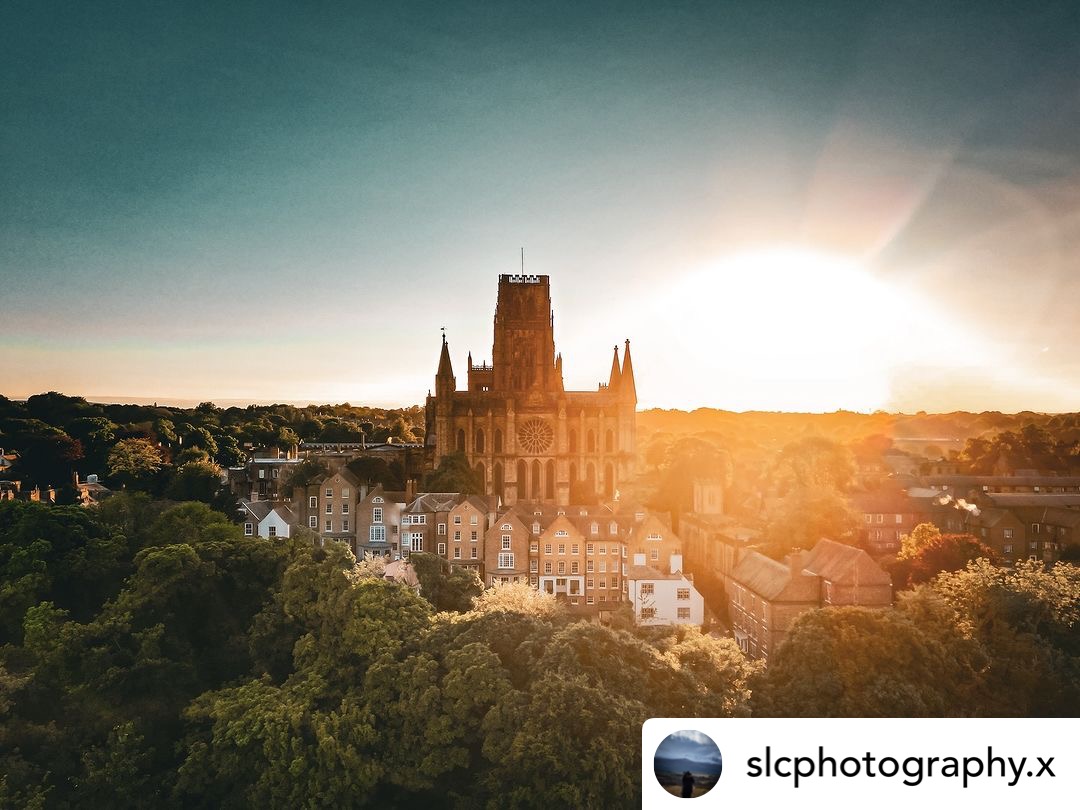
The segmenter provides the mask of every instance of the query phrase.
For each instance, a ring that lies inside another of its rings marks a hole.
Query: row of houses
[[[972,486],[941,484],[934,488],[929,486],[893,487],[876,492],[853,495],[850,500],[863,522],[863,538],[875,554],[890,555],[899,551],[902,536],[921,523],[933,523],[944,533],[969,533],[994,550],[1002,561],[1009,564],[1026,559],[1054,562],[1069,545],[1080,545],[1080,494],[1056,489],[1048,491],[1040,484],[1028,484],[1029,489],[1002,491],[1003,483],[976,483]]]
[[[454,565],[475,571],[487,587],[521,581],[566,601],[570,608],[604,618],[623,604],[631,604],[640,623],[704,623],[704,601],[689,578],[682,573],[682,542],[665,519],[643,509],[614,509],[608,506],[560,506],[528,502],[504,508],[496,497],[451,493],[395,491],[361,482],[343,466],[315,483],[294,489],[290,501],[240,500],[245,535],[273,538],[291,536],[297,528],[307,529],[322,539],[346,542],[358,557],[370,554],[397,561],[417,552],[434,553]]]

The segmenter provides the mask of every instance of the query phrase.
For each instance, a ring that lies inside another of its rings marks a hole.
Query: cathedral
[[[593,391],[565,391],[563,382],[561,354],[555,353],[549,279],[547,275],[500,275],[491,363],[474,364],[470,351],[467,366],[467,390],[458,390],[445,334],[443,338],[434,391],[426,400],[426,447],[433,466],[455,451],[463,451],[472,467],[483,477],[487,494],[501,497],[504,504],[531,501],[563,505],[614,499],[621,485],[634,477],[636,392],[628,339],[621,362],[616,345],[609,380]]]

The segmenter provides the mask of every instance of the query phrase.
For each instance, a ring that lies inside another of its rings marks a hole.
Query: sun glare
[[[697,366],[698,380],[709,386],[698,394],[699,401],[722,402],[727,408],[826,411],[842,408],[868,411],[888,406],[894,373],[904,364],[917,363],[941,349],[941,340],[954,346],[962,339],[921,301],[904,290],[877,277],[855,260],[799,248],[776,248],[731,255],[689,273],[673,289],[671,299],[663,303],[679,313],[675,341],[681,356],[701,358]]]

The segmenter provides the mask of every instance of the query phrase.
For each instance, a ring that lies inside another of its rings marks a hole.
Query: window
[[[350,505],[347,503],[342,503],[341,508],[341,514],[349,514]]]
[[[586,587],[589,589],[593,589],[595,586],[595,581],[593,578],[589,577],[586,581]]]
[[[604,555],[606,555],[607,551],[607,547],[603,545],[602,544],[599,548],[599,554]]]
[[[1005,528],[1003,531],[1003,538],[1007,540],[1013,539],[1013,529],[1009,528]]]
[[[412,551],[419,552],[423,551],[423,533],[410,533],[406,535],[406,548]]]
[[[1040,533],[1041,526],[1037,523],[1033,523],[1032,526],[1032,532],[1036,534]]]
[[[653,561],[658,561],[658,549],[652,549],[650,552],[650,559]]]
[[[896,514],[895,517],[895,523],[897,524],[901,524],[902,522],[902,514]]]
[[[876,514],[875,517],[875,522],[879,524],[883,523],[884,521],[884,515],[882,514]]]
[[[324,530],[327,532],[332,532],[332,520],[326,520],[325,523]]]
[[[607,588],[607,578],[605,577],[600,577],[599,580],[599,586],[602,590]]]
[[[369,538],[370,542],[382,543],[386,541],[385,526],[371,526],[369,532]]]
[[[454,559],[460,559],[461,557],[461,549],[458,545],[458,547],[455,547],[453,551],[453,555]]]
[[[641,609],[641,619],[654,619],[656,611],[655,608],[650,607],[646,607]]]
[[[586,570],[588,574],[594,571],[594,560],[586,560]]]
[[[579,574],[579,561],[571,561],[571,574]]]
[[[245,536],[253,536],[254,532],[254,527],[252,523],[246,522],[244,525],[244,532]]]
[[[498,556],[498,567],[501,569],[512,569],[514,566],[514,554],[510,552],[501,552]]]
[[[691,618],[690,613],[690,607],[678,607],[677,610],[677,618],[683,620],[688,620]]]
[[[613,521],[609,525],[609,534],[613,535],[618,533],[618,524]]]
[[[462,524],[462,520],[460,515],[455,515],[453,521],[453,522],[455,526],[459,526]]]
[[[268,527],[268,537],[273,538],[277,536],[277,527],[272,525]]]
[[[470,557],[474,560],[478,558],[478,551],[476,547],[472,547]]]
[[[470,516],[470,525],[473,526],[477,526],[478,524],[478,515],[474,514]]]
[[[539,548],[539,544],[535,541],[530,543],[530,552],[536,554],[534,553],[538,553]]]
[[[830,603],[832,602],[833,590],[832,583],[826,580],[825,585],[825,602]]]
[[[456,542],[460,542],[461,538],[461,531],[459,530],[455,530],[454,535],[454,539]]]
[[[544,563],[544,574],[552,574],[552,563],[549,561]]]
[[[326,498],[333,498],[333,489],[331,488],[326,488],[324,494]]]
[[[505,523],[501,525],[501,530],[504,531],[512,531],[513,526],[509,523]]]
[[[1003,553],[1007,555],[1012,555],[1013,551],[1013,544],[1003,544]]]
[[[872,521],[872,515],[867,513],[868,514],[864,514],[864,517],[865,523],[870,524]]]
[[[690,588],[678,588],[677,591],[677,600],[690,600]]]
[[[565,530],[557,530],[555,533],[555,537],[567,537],[569,533]]]
[[[478,532],[476,531],[471,531],[471,542],[477,542],[478,540]]]
[[[274,468],[271,472],[271,478],[276,479],[280,478],[280,470],[276,468]]]
[[[377,496],[372,499],[372,503],[375,504],[381,504],[385,501],[384,500],[381,496]]]
[[[418,514],[413,516],[412,524],[426,525],[426,514]]]
[[[538,573],[538,560],[530,560],[530,572],[534,573]]]
[[[650,582],[642,582],[640,586],[639,594],[643,596],[650,595],[654,595],[654,583]]]
[[[649,533],[646,540],[652,541],[656,541],[658,542],[663,540],[662,534],[655,533]]]
[[[603,573],[607,573],[607,560],[602,560],[599,564],[599,572]]]
[[[558,564],[558,574],[565,574],[566,572],[565,562],[561,561]]]
[[[328,514],[332,514],[332,503],[328,501],[325,505],[325,513]]]
[[[259,469],[259,476],[258,474],[259,479],[265,479],[265,469]]]
[[[347,532],[350,530],[349,519],[346,518],[342,520],[342,531]]]
[[[437,534],[440,536],[446,536],[447,532],[447,527],[445,523],[439,523],[437,527]]]
[[[586,602],[589,606],[590,605],[594,604],[594,598],[591,594],[586,597]]]
[[[540,523],[535,521],[532,525],[532,534],[539,534],[541,530]]]
[[[593,535],[599,535],[599,526],[597,522],[592,522],[590,528],[590,533]]]
[[[558,549],[558,553],[563,556],[566,552],[566,548],[565,544],[559,544]]]
[[[317,521],[317,517],[311,516],[308,521],[309,528],[313,529],[317,529],[318,522]]]
[[[440,556],[446,556],[446,543],[437,543],[437,551]]]
[[[549,544],[545,544],[545,554],[549,555],[552,554],[552,546],[549,542]]]
[[[350,496],[350,492],[349,488],[343,488],[341,492],[341,497],[345,499],[349,498]]]
[[[594,544],[590,543],[586,545],[586,554],[590,556],[594,554]]]
[[[529,580],[531,585],[534,587],[538,587],[538,577],[534,576],[530,576]]]
[[[308,500],[309,504],[309,509],[317,509],[318,505],[318,500],[316,496],[310,496]]]
[[[510,550],[512,541],[512,535],[508,534],[503,534],[501,537],[501,546],[502,550]]]
[[[574,543],[576,544],[572,544],[571,549],[571,553],[575,555],[579,554],[580,553],[579,544]]]

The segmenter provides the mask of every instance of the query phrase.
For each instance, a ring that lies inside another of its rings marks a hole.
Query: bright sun
[[[691,272],[675,285],[670,299],[662,302],[669,324],[674,307],[678,328],[673,336],[681,358],[693,358],[697,382],[705,382],[713,394],[705,399],[735,409],[829,411],[841,408],[869,411],[887,406],[895,371],[904,364],[941,349],[933,341],[956,338],[943,334],[942,325],[919,299],[876,277],[853,260],[799,248],[776,248],[732,255]]]

